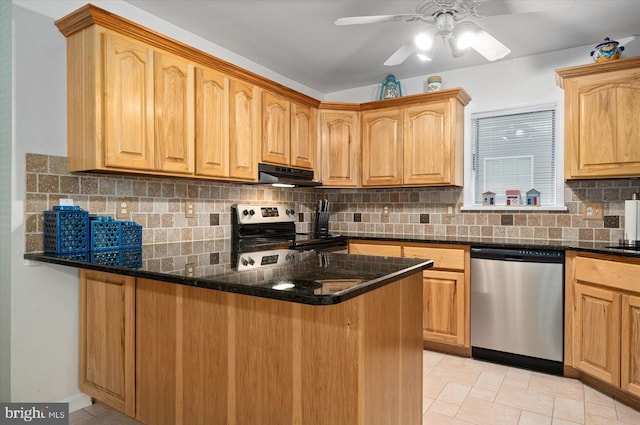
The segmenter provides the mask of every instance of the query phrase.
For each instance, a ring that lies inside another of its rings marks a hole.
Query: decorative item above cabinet
[[[210,178],[231,181],[257,181],[257,164],[260,159],[262,92],[267,90],[281,97],[287,105],[291,104],[291,121],[296,143],[304,137],[303,147],[290,145],[292,160],[300,157],[304,168],[313,168],[315,149],[315,110],[320,102],[316,100],[104,10],[89,4],[56,21],[57,27],[67,39],[67,81],[68,157],[69,171],[100,171]]]
[[[565,90],[565,179],[586,179],[636,177],[640,176],[640,101],[640,57],[629,58],[578,66],[556,70],[558,85]]]

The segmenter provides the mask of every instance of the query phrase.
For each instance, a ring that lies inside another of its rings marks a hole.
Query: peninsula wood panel
[[[142,279],[138,280],[137,315],[137,419],[145,423],[162,424],[190,424],[233,423],[247,425],[261,425],[266,423],[320,425],[328,423],[382,425],[420,425],[422,412],[422,339],[420,327],[422,289],[420,272],[340,304],[329,306],[313,306],[235,294]]]
[[[262,99],[262,161],[275,164],[286,165],[290,165],[291,149],[291,128],[290,105],[289,101],[281,97],[268,92],[263,92]]]
[[[358,187],[360,171],[360,135],[358,127],[358,113],[351,111],[331,111],[321,110],[320,115],[321,125],[322,175],[322,183],[326,186],[351,187]]]
[[[229,177],[229,79],[221,73],[205,68],[196,68],[195,73],[196,97],[196,149],[195,173],[200,175],[218,177]]]
[[[636,56],[605,64],[595,64],[557,70],[559,83],[565,90],[565,179],[577,178],[633,177],[640,175],[640,123],[637,119],[640,111],[640,61]]]
[[[297,167],[309,169],[314,169],[317,146],[316,139],[317,139],[316,132],[317,110],[308,106],[292,103],[291,106],[291,165]]]
[[[620,325],[621,303],[620,295],[613,291],[579,283],[574,283],[574,315],[573,330],[573,357],[574,367],[612,385],[620,386]]]
[[[402,109],[380,110],[362,112],[362,186],[389,186],[402,184],[403,143],[402,126]]]
[[[155,169],[154,148],[155,133],[154,128],[154,51],[149,47],[122,36],[104,33],[104,91],[105,107],[104,122],[105,166],[110,167],[147,170]]]
[[[257,142],[259,133],[257,116],[259,111],[253,86],[238,80],[230,80],[230,103],[229,125],[230,131],[229,145],[230,153],[230,177],[247,180],[257,180]]]
[[[133,417],[135,409],[135,278],[103,272],[80,270],[80,386],[84,392]]]
[[[193,64],[177,56],[166,53],[154,52],[155,110],[155,146],[156,168],[162,171],[191,174],[194,172],[195,128],[194,68]]]
[[[622,389],[635,395],[640,397],[640,300],[640,296],[623,295],[622,300],[621,345],[621,385]]]

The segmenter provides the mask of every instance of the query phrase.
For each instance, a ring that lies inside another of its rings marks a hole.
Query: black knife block
[[[317,212],[316,217],[315,229],[315,234],[316,238],[320,238],[329,236],[329,222],[330,212]]]

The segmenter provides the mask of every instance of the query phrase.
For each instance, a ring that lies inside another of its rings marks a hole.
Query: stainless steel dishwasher
[[[471,247],[470,337],[473,357],[556,374],[563,374],[564,296],[564,252],[553,250],[523,249],[504,249]]]

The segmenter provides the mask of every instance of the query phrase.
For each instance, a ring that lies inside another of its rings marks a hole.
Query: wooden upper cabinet
[[[290,109],[290,105],[289,101],[281,97],[268,92],[264,92],[262,98],[262,161],[282,165],[290,165],[291,126]]]
[[[182,173],[194,173],[194,141],[195,127],[194,110],[195,106],[194,93],[194,66],[186,60],[167,53],[154,52],[155,108],[155,151],[158,170],[162,171]]]
[[[322,110],[320,114],[322,157],[322,182],[324,186],[358,187],[359,183],[360,159],[359,151],[360,140],[358,128],[358,113],[354,111],[336,111]]]
[[[640,99],[640,56],[599,64],[592,64],[564,69],[557,71],[559,85],[565,89],[565,179],[625,177],[640,177]]]
[[[316,139],[316,129],[317,113],[315,108],[295,103],[291,103],[291,151],[290,162],[292,166],[309,169],[314,169],[317,146]]]
[[[196,112],[195,116],[196,124],[196,155],[195,172],[199,175],[218,177],[229,177],[229,79],[221,73],[205,68],[196,68],[195,73],[196,101]]]
[[[152,106],[154,102],[154,53],[151,48],[127,38],[108,33],[104,33],[104,84],[104,165],[108,167],[142,170],[151,170],[155,168],[154,153],[154,112]],[[74,137],[79,138],[83,135],[70,130]],[[82,140],[74,139],[73,144],[83,143]],[[80,104],[74,103],[73,108],[83,108]],[[75,80],[68,82],[72,85],[76,84]],[[69,120],[69,126],[76,125]],[[78,103],[87,99],[78,99]],[[82,94],[74,93],[77,97]]]
[[[258,126],[257,119],[258,113],[253,85],[237,80],[230,80],[230,87],[229,100],[230,106],[229,121],[230,177],[246,180],[257,180],[257,151]]]
[[[402,132],[403,127],[402,116],[402,110],[398,109],[378,110],[362,112],[362,186],[389,186],[402,184],[403,159],[402,154],[403,139]]]
[[[463,185],[463,105],[455,99],[451,100],[407,107],[404,116],[404,167],[403,184],[408,185]]]

